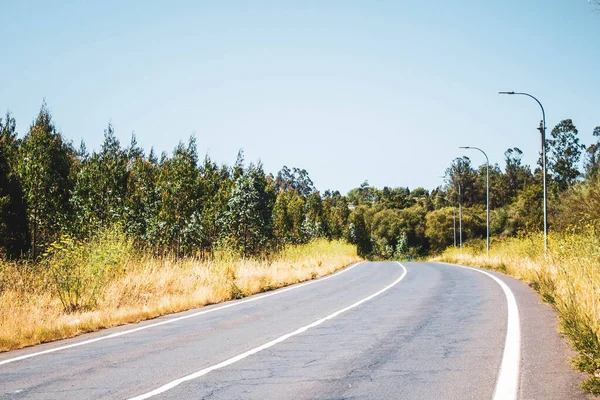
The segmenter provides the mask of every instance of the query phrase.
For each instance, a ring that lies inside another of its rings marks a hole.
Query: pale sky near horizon
[[[439,178],[455,157],[467,154],[476,166],[485,162],[481,153],[461,150],[457,146],[479,146],[487,152],[491,162],[503,166],[504,150],[517,146],[524,152],[524,163],[534,166],[541,143],[536,129],[542,113],[534,100],[521,96],[499,96],[498,90],[524,91],[535,95],[546,108],[548,132],[562,119],[571,118],[579,130],[582,143],[591,144],[593,127],[600,125],[600,14],[585,0],[508,0],[497,2],[468,0],[328,1],[116,1],[89,2],[1,1],[0,112],[10,111],[16,119],[19,135],[23,137],[45,98],[58,129],[77,146],[83,138],[89,150],[98,149],[110,119],[121,142],[128,145],[133,131],[143,149],[170,152],[179,143],[195,133],[201,159],[205,153],[218,163],[233,164],[239,149],[244,149],[247,162],[261,159],[267,172],[275,173],[284,165],[307,169],[318,190],[335,189],[343,193],[367,180],[374,186],[400,186],[434,188],[442,183]]]

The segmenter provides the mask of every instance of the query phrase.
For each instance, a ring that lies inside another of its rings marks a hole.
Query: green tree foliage
[[[596,139],[596,143],[594,143],[587,147],[586,151],[585,168],[585,178],[588,180],[594,180],[598,176],[598,172],[600,168],[600,126],[596,126],[593,131],[593,135]]]
[[[158,191],[158,177],[159,173],[158,162],[152,150],[147,158],[140,154],[129,154],[127,168],[129,172],[127,178],[127,196],[124,203],[125,209],[124,222],[125,220],[125,230],[138,241],[139,244],[148,244],[153,247],[159,243],[159,233],[157,228],[159,204],[160,195]]]
[[[382,207],[389,208],[402,209],[410,206],[414,204],[414,198],[423,196],[425,194],[421,192],[413,192],[412,194],[408,188],[396,188],[384,187],[381,192],[377,196],[378,201]]]
[[[110,226],[125,220],[125,204],[127,196],[127,187],[129,171],[127,152],[121,148],[119,140],[115,136],[112,124],[109,124],[104,133],[104,140],[100,152],[95,152],[89,157],[85,156],[81,159],[71,201],[76,217],[76,224],[73,231],[86,235],[102,227]]]
[[[532,181],[533,177],[530,168],[522,165],[522,157],[523,153],[519,148],[515,147],[509,149],[504,153],[505,157],[505,173],[503,181],[502,193],[501,197],[502,199],[501,204],[507,204],[513,201],[517,195],[526,185]]]
[[[350,190],[348,194],[348,200],[350,204],[357,205],[373,205],[377,198],[377,189],[373,187],[369,186],[369,182],[365,180],[360,186],[360,187]]]
[[[578,164],[583,150],[585,146],[579,143],[578,132],[571,119],[565,119],[555,126],[551,133],[552,139],[548,140],[550,153],[549,168],[552,172],[559,191],[564,192],[568,187],[572,186],[580,175],[578,168]]]
[[[199,174],[200,186],[202,189],[199,205],[201,212],[202,239],[200,245],[201,254],[212,254],[214,248],[220,237],[220,216],[226,212],[233,185],[231,177],[231,171],[225,166],[219,167],[207,156],[199,169]]]
[[[349,224],[347,236],[349,242],[357,246],[357,251],[360,256],[365,257],[371,255],[373,248],[373,242],[369,228],[367,225],[366,216],[368,210],[367,206],[363,205],[355,208],[349,218]]]
[[[228,202],[227,209],[222,219],[222,241],[225,246],[238,252],[245,257],[258,254],[269,245],[272,234],[272,228],[271,219],[274,195],[274,191],[267,189],[267,180],[261,165],[255,165],[251,164],[248,169],[238,176],[232,189],[231,195]]]
[[[25,253],[28,249],[28,229],[26,207],[20,182],[18,178],[17,171],[18,142],[16,136],[16,124],[14,118],[7,112],[4,122],[0,117],[0,252],[11,258],[15,258]]]
[[[489,182],[490,188],[489,195],[490,207],[491,209],[501,207],[506,202],[505,198],[506,194],[504,192],[504,175],[498,164],[489,166]],[[483,192],[486,188],[486,166],[482,164],[479,168],[479,186]],[[485,203],[485,191],[482,199]]]
[[[477,171],[474,170],[468,157],[464,156],[453,160],[452,164],[446,171],[446,180],[448,183],[448,194],[450,198],[455,199],[459,202],[459,185],[461,194],[460,199],[463,205],[472,205],[479,204],[485,200],[485,190],[485,186],[483,186],[483,191]]]
[[[31,245],[34,259],[38,254],[39,244],[46,245],[58,238],[62,228],[67,226],[71,215],[71,210],[69,201],[73,185],[71,173],[76,161],[75,152],[71,144],[64,141],[62,135],[57,132],[46,104],[44,102],[36,119],[25,136],[19,149],[19,177],[23,187],[24,195],[28,205],[28,212],[29,230],[31,234]]]
[[[189,254],[193,248],[199,247],[203,236],[199,203],[201,196],[202,189],[200,185],[196,142],[195,137],[190,137],[187,147],[181,142],[175,149],[171,158],[163,160],[160,165],[157,185],[157,189],[160,194],[160,206],[158,212],[156,224],[158,244],[162,249],[167,249],[178,255]]]
[[[600,176],[596,175],[595,178],[586,180],[583,184],[576,185],[563,194],[557,206],[557,212],[552,219],[552,227],[559,230],[572,229],[579,229],[583,228],[587,225],[592,225],[596,227],[600,227]]]
[[[510,230],[517,233],[533,232],[543,230],[543,213],[541,212],[543,205],[543,194],[542,187],[539,183],[535,182],[528,185],[519,192],[516,200],[511,206],[511,225]]]
[[[433,211],[427,214],[426,219],[426,229],[425,236],[429,239],[431,246],[431,250],[434,252],[438,252],[454,244],[456,232],[456,240],[458,243],[458,217],[456,207],[445,207]]]
[[[274,181],[275,189],[279,192],[283,191],[294,190],[301,196],[305,198],[316,192],[312,181],[309,176],[308,172],[306,170],[293,167],[291,170],[285,165],[278,173]]]
[[[317,192],[307,170],[285,166],[274,176],[265,174],[260,164],[245,166],[243,151],[239,151],[235,164],[231,167],[216,164],[207,156],[199,163],[196,139],[178,145],[170,156],[164,151],[158,160],[152,149],[147,157],[133,136],[129,146],[122,147],[110,123],[104,132],[104,140],[99,151],[88,152],[83,141],[77,151],[57,132],[45,102],[23,139],[17,139],[14,119],[8,113],[0,122],[0,253],[3,257],[38,256],[44,248],[61,237],[79,243],[88,242],[107,230],[122,232],[139,248],[172,255],[210,257],[216,250],[230,250],[245,257],[261,255],[289,244],[305,243],[320,237],[335,239],[343,237],[357,245],[359,255],[378,258],[421,256],[454,244],[454,220],[458,219],[459,199],[463,209],[463,240],[485,238],[486,164],[473,167],[468,157],[456,158],[446,171],[446,185],[429,192],[423,188],[385,187],[378,189],[364,182],[345,196],[336,191]],[[586,181],[579,182],[577,166],[582,149],[572,120],[563,120],[553,131],[548,144],[551,155],[551,172],[549,205],[551,228],[566,229],[579,223],[600,224],[600,202],[598,172],[600,144],[587,147],[585,165]],[[517,147],[506,150],[504,171],[497,165],[490,166],[491,234],[496,235],[515,235],[542,230],[542,178],[539,169],[533,174],[521,161],[523,154]],[[596,138],[600,137],[599,127],[593,131]],[[68,269],[68,261],[61,266]]]
[[[327,223],[325,219],[325,213],[322,200],[318,192],[315,192],[307,197],[305,205],[305,220],[303,221],[302,230],[305,242],[324,236],[327,228]]]
[[[327,190],[324,194],[323,204],[325,216],[327,236],[331,239],[340,239],[343,237],[347,224],[350,213],[348,202],[346,197],[341,195],[339,191],[331,191]]]

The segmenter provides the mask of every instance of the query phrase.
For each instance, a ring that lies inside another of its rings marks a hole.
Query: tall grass
[[[492,241],[489,258],[485,256],[485,241],[475,242],[463,248],[462,254],[458,249],[448,249],[438,259],[453,263],[459,263],[493,269],[506,273],[527,282],[540,293],[543,299],[555,308],[560,318],[560,328],[570,339],[578,354],[572,361],[574,366],[580,370],[592,374],[582,385],[583,389],[595,394],[600,394],[600,379],[594,375],[600,376],[600,304],[599,300],[600,280],[600,239],[595,228],[589,226],[584,229],[559,233],[550,233],[548,239],[548,251],[545,257],[543,253],[543,236],[537,235]]]
[[[359,260],[355,247],[340,241],[318,240],[309,244],[289,247],[268,259],[241,259],[222,253],[209,260],[190,258],[182,259],[146,256],[135,253],[130,243],[124,238],[110,239],[114,232],[83,243],[71,242],[65,239],[44,261],[34,265],[26,263],[0,262],[0,352],[40,343],[75,336],[79,334],[122,324],[136,322],[169,313],[238,298],[326,275]]]

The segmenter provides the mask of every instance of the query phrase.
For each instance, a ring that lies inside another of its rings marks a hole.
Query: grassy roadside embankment
[[[360,260],[354,246],[338,241],[317,240],[309,244],[289,247],[268,259],[241,259],[222,254],[209,261],[192,258],[180,259],[139,255],[128,240],[109,233],[82,244],[63,238],[39,264],[0,262],[0,352],[54,340],[71,337],[100,329],[143,320],[174,312],[242,297],[326,275]]]
[[[570,339],[578,354],[572,361],[574,367],[592,375],[582,385],[583,390],[600,395],[600,316],[600,304],[598,295],[600,288],[600,238],[594,228],[589,228],[583,233],[550,233],[548,240],[548,254],[544,257],[543,251],[543,237],[540,235],[492,241],[489,257],[485,257],[485,241],[479,241],[463,246],[462,254],[458,249],[450,248],[433,260],[481,267],[496,270],[527,282],[557,311],[560,321],[560,328]]]

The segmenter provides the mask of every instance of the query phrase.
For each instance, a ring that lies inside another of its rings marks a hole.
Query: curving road
[[[436,263],[364,262],[348,268],[335,275],[241,300],[176,314],[134,325],[130,325],[0,355],[0,398],[7,399],[359,399],[587,399],[577,388],[582,378],[568,367],[569,350],[555,331],[556,317],[526,285],[503,275]],[[511,311],[510,298],[516,298],[516,308]],[[512,328],[508,322],[511,314],[515,319]],[[513,383],[516,397],[511,397]]]

